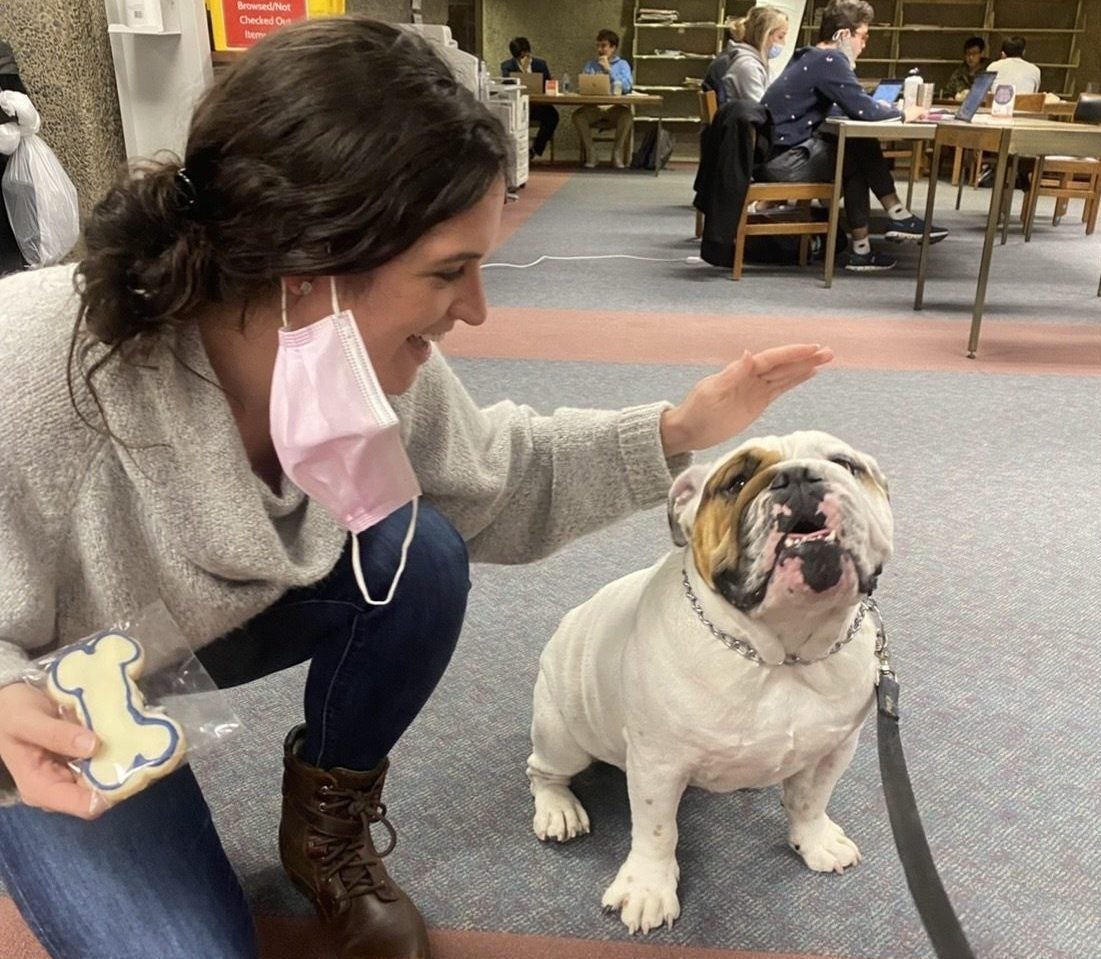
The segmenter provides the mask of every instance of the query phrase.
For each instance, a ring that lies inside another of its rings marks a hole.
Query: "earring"
[[[311,294],[313,287],[311,281],[305,280],[300,285],[298,291],[298,296],[305,296]]]

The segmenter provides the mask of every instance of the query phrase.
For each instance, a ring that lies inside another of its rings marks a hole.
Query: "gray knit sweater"
[[[66,360],[77,304],[70,265],[10,276],[0,282],[0,377],[5,397],[0,433],[0,686],[19,679],[29,658],[110,625],[160,598],[195,648],[225,634],[274,602],[286,589],[316,582],[335,565],[347,534],[328,514],[285,480],[278,496],[252,473],[231,412],[193,327],[165,338],[142,366],[116,363],[99,380],[99,397],[116,440],[89,428],[76,416],[66,385]],[[413,389],[395,400],[406,442],[425,495],[462,531],[474,560],[517,564],[546,554],[578,536],[663,499],[673,474],[687,464],[687,457],[664,459],[657,426],[662,403],[615,412],[562,409],[547,417],[507,401],[479,410],[438,353],[421,371]]]

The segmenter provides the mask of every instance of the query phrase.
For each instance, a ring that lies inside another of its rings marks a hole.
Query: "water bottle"
[[[623,85],[621,81],[617,80],[612,83],[612,93],[617,96],[622,95],[623,91]]]
[[[563,73],[561,79],[561,87],[563,93],[570,93],[570,78],[568,73]]]
[[[923,81],[918,68],[911,69],[903,84],[903,105],[906,110],[919,106]]]

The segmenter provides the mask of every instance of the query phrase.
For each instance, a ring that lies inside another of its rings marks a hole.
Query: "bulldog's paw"
[[[674,858],[660,861],[646,861],[631,854],[620,868],[616,877],[603,896],[602,903],[605,910],[618,910],[622,921],[632,934],[641,930],[645,934],[665,924],[671,928],[680,913],[679,899],[676,892],[679,875],[679,868]]]
[[[842,828],[824,815],[819,822],[803,826],[793,831],[789,838],[789,844],[799,854],[810,869],[816,871],[841,873],[846,868],[860,863],[862,858],[859,850],[855,843],[847,837]]]
[[[534,794],[535,810],[533,821],[533,829],[538,838],[544,841],[552,838],[560,843],[590,832],[590,822],[584,807],[568,787],[556,783],[540,787]]]

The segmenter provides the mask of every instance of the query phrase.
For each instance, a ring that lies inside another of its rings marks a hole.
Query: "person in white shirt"
[[[1012,36],[1003,40],[1001,48],[1001,59],[991,62],[987,69],[998,74],[998,82],[1013,84],[1016,94],[1039,92],[1041,84],[1041,71],[1037,65],[1023,59],[1026,43],[1025,38],[1018,36]]]

